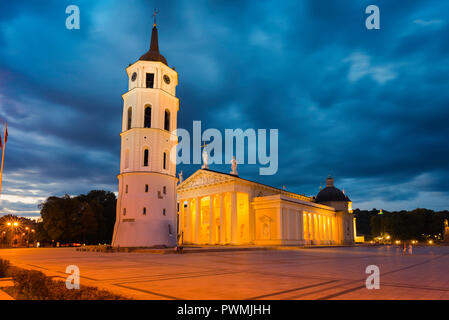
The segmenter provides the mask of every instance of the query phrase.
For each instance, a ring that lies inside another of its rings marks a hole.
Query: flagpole
[[[1,168],[0,173],[0,195],[1,193],[2,181],[3,173],[4,159],[6,143],[6,136],[7,128],[7,124],[5,121],[5,134],[3,138],[2,156]]]

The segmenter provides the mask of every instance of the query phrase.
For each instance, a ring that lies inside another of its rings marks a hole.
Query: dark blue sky
[[[160,8],[158,19],[160,50],[179,74],[178,96],[181,100],[177,126],[191,130],[193,120],[201,120],[204,128],[279,128],[279,170],[275,176],[258,176],[258,166],[238,166],[242,177],[314,196],[328,174],[332,174],[338,187],[344,189],[358,208],[410,209],[424,207],[440,210],[449,208],[449,150],[447,145],[449,134],[449,2],[445,0],[373,1],[321,0],[297,1],[107,1],[49,1],[0,1],[0,116],[8,121],[9,133],[0,214],[38,215],[37,203],[48,196],[85,193],[92,189],[117,190],[117,175],[119,168],[122,95],[127,89],[126,67],[148,50],[153,8]],[[370,4],[379,5],[381,12],[381,30],[365,29],[365,7]],[[71,4],[79,5],[81,12],[81,30],[67,30],[65,8]],[[187,176],[198,169],[198,165],[180,167]],[[229,165],[211,169],[230,171]]]

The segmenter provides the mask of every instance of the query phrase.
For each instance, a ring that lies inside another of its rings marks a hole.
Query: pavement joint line
[[[428,263],[429,262],[446,256],[449,254],[441,254],[443,255],[439,255],[436,257],[422,261],[418,263],[401,268],[384,273],[379,274],[381,277],[386,275],[416,267],[417,266]],[[323,297],[316,299],[317,300],[325,300],[329,299],[346,294],[350,292],[356,291],[361,289],[366,288],[366,284],[361,286],[352,288],[333,294]],[[364,279],[359,280],[363,282]]]
[[[449,288],[442,288],[426,286],[415,286],[403,284],[396,284],[386,283],[382,283],[383,286],[396,287],[406,288],[411,289],[427,290],[438,291],[442,291],[444,292],[448,291],[449,293]]]
[[[205,274],[189,276],[175,277],[165,278],[161,278],[149,280],[133,281],[119,282],[118,284],[137,283],[148,282],[163,281],[180,279],[193,278],[205,277],[216,276],[231,274],[242,273],[240,272],[228,272],[224,273],[206,274]]]
[[[322,282],[309,285],[297,288],[289,289],[273,293],[249,298],[245,299],[246,300],[257,300],[263,298],[270,297],[287,293],[297,291],[303,290],[315,287],[324,285],[335,282],[340,281],[338,280],[332,280],[330,281]]]
[[[29,266],[41,269],[48,270],[50,269],[43,267],[31,264],[26,264]]]
[[[298,297],[303,297],[317,293],[318,293],[338,288],[345,285],[349,285],[353,283],[358,282],[358,280],[355,280],[339,284],[335,286],[327,287],[317,290],[301,294],[293,296],[291,296],[287,298],[288,300],[293,299],[300,298]]]
[[[136,288],[129,286],[128,286],[121,284],[113,284],[113,285],[124,288],[140,292],[145,293],[146,293],[158,296],[163,297],[174,300],[184,300],[184,299],[167,295],[159,293],[154,292],[147,290]]]
[[[366,285],[361,285],[361,286],[350,288],[343,291],[338,292],[334,294],[331,294],[327,296],[316,299],[314,300],[326,300],[339,296],[343,295],[350,292],[356,291],[361,289],[366,288]]]
[[[115,281],[120,280],[129,280],[147,278],[150,280],[156,278],[173,276],[173,273],[165,273],[161,274],[155,274],[144,276],[146,275],[129,277],[122,278],[118,278],[102,279],[102,281],[115,280]],[[194,272],[188,272],[176,273],[176,275],[196,276],[197,275],[204,275],[206,274],[202,271],[198,271]],[[210,269],[212,270],[208,270],[207,276],[211,273],[213,274],[211,275],[217,274],[217,271],[221,271],[225,273],[229,273],[231,271],[229,270],[216,270]]]

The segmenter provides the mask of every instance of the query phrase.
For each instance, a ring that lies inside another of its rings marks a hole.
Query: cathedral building
[[[218,172],[207,169],[200,169],[179,185],[177,190],[180,205],[179,220],[179,230],[184,244],[235,245],[319,245],[352,244],[354,240],[354,221],[351,201],[344,193],[335,187],[331,176],[327,180],[327,186],[314,198],[286,191],[241,178],[237,175]]]
[[[325,188],[315,197],[309,197],[262,184],[239,177],[235,160],[230,174],[210,170],[207,165],[207,154],[202,156],[206,162],[201,169],[179,184],[176,175],[176,166],[170,159],[170,151],[177,142],[177,136],[173,133],[177,126],[178,99],[175,91],[179,80],[176,71],[168,66],[166,59],[160,54],[158,44],[158,31],[155,23],[152,30],[150,50],[126,69],[129,80],[129,91],[123,95],[123,119],[121,137],[121,159],[116,222],[112,242],[112,246],[131,247],[173,246],[177,244],[240,245],[323,245],[350,244],[354,243],[355,225],[350,198],[334,186],[333,179],[329,177]]]

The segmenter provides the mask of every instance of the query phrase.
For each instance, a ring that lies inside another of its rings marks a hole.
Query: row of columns
[[[340,231],[339,221],[338,217],[305,212],[303,215],[303,221],[304,239],[306,244],[334,244],[339,242],[340,236]]]
[[[200,239],[201,207],[201,199],[204,197],[197,197],[193,198],[180,200],[180,230],[184,232],[184,242],[198,244]],[[216,215],[214,202],[214,198],[218,198],[219,204],[219,214],[220,220],[219,224],[220,228],[219,243],[224,244],[228,243],[227,234],[227,225],[224,198],[226,193],[222,193],[214,195],[209,195],[210,199],[209,220],[209,235],[208,244],[216,244]],[[230,192],[231,206],[231,222],[231,237],[230,241],[232,244],[236,244],[238,240],[238,225],[237,221],[238,217],[237,212],[237,192]],[[192,202],[195,201],[195,226],[192,226]],[[188,203],[186,207],[184,207],[184,202]]]

